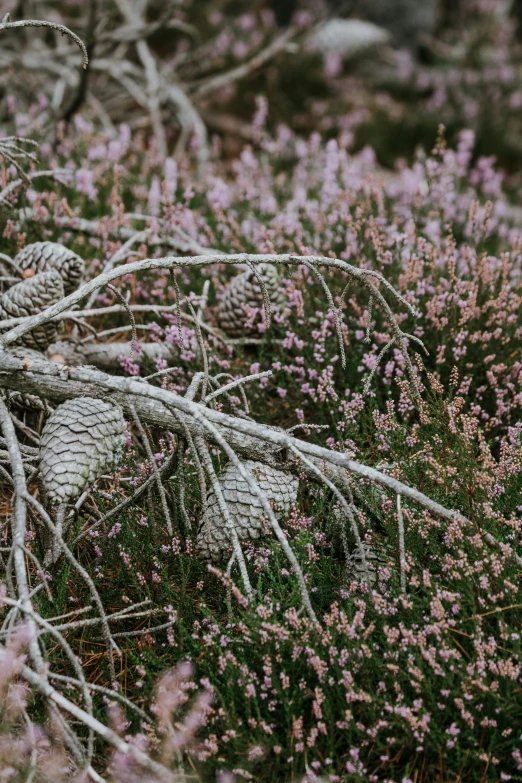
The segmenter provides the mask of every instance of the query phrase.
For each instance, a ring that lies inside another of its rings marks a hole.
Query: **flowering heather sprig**
[[[7,645],[0,647],[0,689],[2,693],[2,708],[0,712],[0,768],[9,774],[9,780],[21,783],[37,771],[39,780],[43,783],[79,782],[84,776],[67,757],[63,728],[51,713],[45,726],[33,722],[29,716],[31,693],[29,686],[19,679],[26,660],[23,649],[27,646],[29,635],[25,626],[18,626]],[[196,746],[195,735],[205,721],[212,699],[211,686],[201,689],[193,679],[193,670],[190,664],[183,664],[175,670],[165,672],[158,683],[156,698],[151,706],[151,718],[142,722],[142,733],[126,736],[126,740],[144,753],[152,751],[161,760],[165,774],[172,770],[168,778],[171,783],[184,783],[187,779],[179,763],[183,753]],[[111,783],[132,783],[145,780],[156,783],[167,779],[164,774],[144,777],[145,771],[138,761],[122,751],[115,751],[109,764],[107,780]],[[130,727],[120,708],[116,693],[112,699],[108,689],[103,699],[107,706],[112,725],[117,733],[122,734]],[[191,700],[190,710],[174,723],[181,710]],[[192,693],[199,692],[193,700]]]
[[[244,615],[225,631],[220,625],[204,624],[198,639],[211,659],[216,655],[217,681],[230,683],[226,702],[239,708],[250,731],[250,742],[261,744],[272,761],[281,754],[281,736],[287,753],[281,762],[303,768],[304,759],[317,761],[322,773],[344,775],[357,762],[369,780],[382,780],[398,747],[409,758],[417,754],[436,766],[438,737],[444,734],[444,758],[450,767],[457,735],[460,747],[472,748],[476,729],[489,727],[467,761],[469,771],[491,752],[497,776],[512,774],[516,768],[516,743],[512,720],[498,702],[520,679],[520,627],[507,633],[499,611],[506,604],[516,604],[519,588],[507,578],[508,560],[487,557],[477,540],[451,556],[452,545],[448,539],[440,573],[421,569],[412,558],[407,569],[409,597],[401,597],[391,583],[381,582],[381,588],[362,601],[352,586],[351,601],[335,602],[324,615],[325,629],[319,633],[291,609],[284,611],[268,597],[258,610],[259,619]],[[470,576],[478,575],[478,607],[483,597],[486,609],[470,613]],[[226,721],[217,712],[210,721],[216,740],[220,733],[226,746],[231,740],[224,732]],[[248,752],[241,737],[235,737],[234,748]],[[358,747],[357,756],[345,756],[346,749]],[[510,705],[519,715],[520,705],[510,699]],[[431,690],[432,677],[436,678],[439,688]],[[464,541],[456,528],[451,537]],[[374,681],[376,667],[379,671],[380,683]],[[236,627],[242,641],[238,645]]]

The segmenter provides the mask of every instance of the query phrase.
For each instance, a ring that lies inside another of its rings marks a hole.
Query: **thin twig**
[[[277,54],[285,49],[297,31],[296,27],[289,27],[288,29],[248,61],[224,73],[211,77],[195,87],[192,93],[197,99],[214,93],[223,87],[234,83],[248,75],[259,68],[271,59]]]
[[[406,567],[405,544],[405,535],[403,514],[401,504],[401,495],[397,493],[397,510],[398,520],[399,540],[400,562],[400,574],[401,590],[404,595],[406,592]]]
[[[0,24],[0,31],[10,29],[29,27],[46,27],[55,30],[63,35],[66,35],[74,41],[80,49],[82,54],[82,62],[83,68],[87,68],[89,61],[87,50],[82,40],[73,32],[63,25],[52,22],[37,20],[22,20],[15,22],[10,22],[8,13]]]
[[[173,537],[173,529],[165,491],[149,440],[139,417],[134,406],[131,406],[131,410],[134,421],[137,427],[146,450],[147,454],[155,480],[160,497],[169,536]]]

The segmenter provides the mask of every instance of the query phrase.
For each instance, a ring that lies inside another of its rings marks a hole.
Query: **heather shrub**
[[[56,710],[48,709],[44,721],[35,723],[29,715],[35,710],[42,716],[42,704],[36,704],[29,687],[18,679],[28,657],[24,653],[30,638],[27,628],[20,624],[0,653],[0,686],[2,694],[2,710],[0,716],[0,769],[4,779],[16,783],[30,779],[43,783],[78,782],[85,779],[85,771],[75,771],[73,760],[67,750],[67,727]],[[193,668],[186,663],[164,672],[158,680],[150,707],[150,721],[141,719],[141,733],[126,736],[125,731],[130,726],[116,697],[111,699],[111,691],[106,688],[104,700],[111,728],[127,742],[141,752],[149,751],[173,773],[169,780],[181,783],[187,779],[180,764],[181,753],[191,745],[212,700],[208,690],[199,689],[192,679]],[[143,767],[125,751],[114,750],[107,769],[111,783],[147,781],[151,783],[166,778],[145,772]],[[190,697],[193,690],[200,690],[194,699]],[[95,774],[90,766],[88,775],[92,778]]]
[[[423,340],[427,354],[415,344],[426,369],[447,385],[452,371],[459,373],[460,389],[473,416],[479,418],[493,438],[519,414],[519,361],[512,348],[520,338],[519,232],[502,191],[502,175],[487,158],[473,159],[473,134],[464,131],[455,150],[447,148],[442,137],[430,156],[421,155],[411,168],[403,167],[389,182],[376,165],[371,149],[352,156],[346,138],[322,144],[317,136],[305,143],[283,128],[276,139],[265,141],[266,154],[256,157],[248,147],[231,168],[215,160],[200,184],[193,182],[189,169],[171,162],[160,175],[153,151],[144,150],[142,140],[111,143],[116,165],[106,157],[107,145],[88,128],[73,149],[63,148],[61,157],[50,156],[47,165],[76,170],[77,190],[71,205],[65,187],[63,193],[32,190],[27,194],[33,203],[32,224],[24,234],[28,241],[43,237],[62,238],[82,254],[92,255],[91,268],[95,272],[105,255],[118,249],[110,235],[121,227],[137,229],[132,215],[143,210],[149,230],[169,231],[190,246],[236,252],[270,252],[336,256],[354,265],[379,271],[418,310],[419,318],[399,314],[415,339]],[[397,394],[396,380],[403,378],[404,362],[390,339],[382,313],[353,289],[343,293],[344,333],[348,365],[342,372],[333,316],[327,312],[323,290],[309,270],[302,266],[293,272],[283,269],[282,285],[288,297],[287,312],[275,316],[270,339],[256,351],[244,348],[253,366],[274,370],[273,380],[264,379],[264,394],[275,395],[280,418],[311,407],[329,410],[327,421],[338,423],[338,407],[346,413],[357,407],[369,373],[376,373],[368,393],[378,396],[381,405]],[[161,271],[153,288],[138,282],[136,291],[140,303],[172,303],[175,291]],[[97,221],[92,238],[48,228],[51,219],[57,224],[75,214]],[[209,362],[226,370],[237,360],[209,335],[212,352]],[[211,301],[219,298],[228,274],[217,265],[200,271],[214,280]],[[165,317],[173,326],[155,325],[154,339],[176,340],[175,315]],[[199,273],[178,270],[182,291],[197,289]],[[337,272],[324,273],[340,304],[343,284]],[[83,184],[86,170],[74,158],[89,147],[89,186]],[[261,339],[264,335],[263,313],[250,314]],[[8,223],[3,233],[9,243],[21,242]],[[180,367],[180,379],[190,366],[191,350],[185,352],[187,367]],[[308,323],[312,327],[309,340],[300,332]],[[183,325],[185,340],[193,338],[194,331]],[[133,212],[126,217],[126,204],[133,202]],[[99,304],[109,304],[112,298],[102,295]],[[131,259],[147,252],[143,245]],[[130,362],[129,371],[136,372],[136,363]]]
[[[61,241],[85,259],[88,280],[109,266],[155,256],[196,257],[196,263],[121,275],[84,305],[95,310],[94,326],[70,311],[59,332],[78,352],[97,345],[118,348],[102,369],[184,396],[200,372],[233,383],[253,374],[253,381],[214,399],[214,409],[281,428],[378,470],[432,500],[431,510],[416,499],[347,472],[344,505],[330,486],[312,480],[302,468],[298,499],[281,527],[302,571],[318,622],[304,611],[302,584],[274,535],[245,543],[245,569],[254,593],[247,602],[248,581],[232,559],[215,568],[198,559],[195,542],[205,503],[197,444],[134,416],[119,467],[102,475],[67,517],[71,555],[56,567],[34,560],[43,534],[32,504],[23,541],[30,579],[43,578],[30,596],[39,618],[54,618],[68,644],[39,633],[31,648],[23,625],[14,633],[11,564],[7,563],[0,647],[0,771],[6,780],[81,780],[63,722],[22,679],[27,650],[44,653],[51,683],[63,685],[85,708],[89,700],[68,675],[77,664],[91,687],[92,716],[115,731],[112,756],[94,742],[92,765],[114,783],[162,779],[139,753],[172,772],[171,780],[387,781],[521,780],[522,740],[520,536],[522,521],[522,298],[520,214],[510,201],[518,183],[481,151],[485,102],[500,115],[506,102],[517,109],[514,27],[503,18],[484,37],[471,25],[463,44],[477,78],[454,63],[422,104],[431,131],[443,119],[450,127],[450,142],[442,125],[432,147],[384,171],[371,147],[360,148],[355,130],[362,117],[347,117],[305,137],[274,118],[271,103],[258,96],[249,144],[230,161],[219,137],[212,138],[209,161],[199,174],[190,156],[164,156],[147,131],[129,127],[126,108],[103,125],[92,105],[56,127],[57,140],[49,140],[49,104],[25,96],[21,111],[7,95],[6,133],[33,133],[41,142],[38,165],[50,173],[24,181],[13,165],[1,171],[0,264],[30,242]],[[220,329],[219,306],[236,271],[225,260],[205,265],[205,256],[217,253],[337,258],[369,273],[391,310],[332,266],[278,264],[281,307],[273,312],[269,329],[264,308],[246,308],[244,335],[230,340]],[[227,66],[244,60],[261,42],[247,13],[216,47]],[[99,620],[83,614],[95,606],[95,590],[114,624],[121,654],[106,646]],[[377,558],[375,579],[366,581],[353,563],[358,546],[353,526]],[[47,412],[31,412],[16,421],[26,450]],[[2,552],[12,542],[12,517],[8,502],[1,505]],[[416,385],[392,327],[394,318],[406,334]],[[209,460],[217,472],[227,463],[227,451],[214,441]],[[333,68],[329,85],[333,92],[353,83]],[[148,480],[148,489],[118,511],[113,511]],[[275,18],[266,13],[261,37],[273,33]],[[168,346],[173,367],[152,349]],[[492,68],[481,60],[493,39]],[[80,721],[79,741],[88,748],[88,731]],[[189,62],[188,75],[202,76],[197,62]],[[2,466],[0,474],[11,492],[11,475]],[[169,467],[161,488],[151,480]],[[403,81],[420,79],[406,68]],[[459,515],[439,514],[434,503]],[[33,482],[33,499],[45,493]],[[482,20],[492,9],[481,3]]]
[[[309,437],[350,452],[366,464],[384,464],[391,475],[471,519],[471,524],[443,522],[404,499],[406,593],[401,590],[397,507],[392,496],[360,481],[354,487],[359,524],[370,542],[384,552],[377,583],[370,589],[347,572],[343,551],[346,521],[329,491],[303,482],[297,504],[284,529],[298,556],[322,622],[320,629],[296,611],[297,585],[277,546],[269,538],[246,549],[259,604],[253,612],[227,576],[194,560],[191,538],[169,539],[154,509],[129,511],[82,546],[82,551],[108,601],[122,597],[128,603],[147,599],[176,613],[176,624],[159,646],[152,637],[128,647],[128,686],[145,704],[156,672],[180,660],[195,660],[197,680],[212,693],[191,759],[205,778],[228,768],[239,778],[260,780],[323,776],[331,780],[442,780],[458,774],[469,780],[517,779],[520,771],[520,570],[511,556],[519,545],[522,448],[520,425],[520,236],[502,191],[502,177],[489,160],[473,157],[473,134],[463,131],[456,150],[446,146],[442,134],[432,152],[385,180],[370,150],[352,155],[346,140],[299,139],[286,129],[265,140],[262,156],[247,148],[231,167],[221,164],[217,153],[201,183],[193,183],[188,166],[170,164],[161,172],[154,152],[137,136],[116,152],[116,166],[104,159],[105,140],[86,125],[74,150],[65,143],[49,164],[71,168],[78,184],[74,195],[38,186],[28,193],[33,210],[25,239],[60,238],[86,256],[93,270],[119,246],[110,236],[120,227],[136,228],[138,219],[125,213],[131,203],[150,231],[176,234],[193,246],[236,252],[271,252],[334,256],[382,273],[417,311],[417,318],[398,314],[410,334],[424,402],[420,412],[406,384],[404,358],[390,339],[384,315],[355,289],[343,292],[338,272],[323,273],[344,312],[343,335],[348,367],[342,370],[335,328],[321,285],[307,267],[282,269],[281,285],[289,302],[267,333],[261,312],[250,314],[260,336],[254,345],[225,345],[208,331],[209,366],[231,373],[272,369],[274,374],[251,389],[248,397],[266,421],[284,426],[322,424],[326,430],[308,430]],[[219,265],[176,275],[186,295],[211,279],[211,319],[230,273]],[[198,364],[191,326],[183,323],[179,369],[165,387],[182,392]],[[160,271],[153,287],[130,279],[138,302],[158,305],[174,301],[173,283]],[[190,449],[186,458],[188,514],[195,528],[202,508]],[[155,339],[180,344],[175,314],[145,320]],[[96,221],[97,234],[91,237],[50,226],[75,215]],[[67,568],[56,587],[60,602],[82,591]],[[122,359],[121,372],[147,375],[157,368]],[[88,185],[78,193],[84,149],[92,159]],[[14,248],[20,240],[19,229],[9,221],[4,224],[4,240]],[[140,475],[137,453],[130,449],[125,461],[127,477]],[[167,459],[173,444],[163,437],[157,463]],[[501,544],[496,551],[485,545],[484,532],[492,533]],[[111,292],[98,297],[99,306],[114,303]],[[96,498],[101,510],[109,510],[103,494]],[[137,246],[132,256],[144,256],[147,249]],[[106,328],[123,323],[111,315]]]

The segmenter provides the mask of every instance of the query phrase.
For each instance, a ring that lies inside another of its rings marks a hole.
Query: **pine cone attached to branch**
[[[33,394],[22,393],[14,391],[2,390],[0,393],[3,398],[8,400],[14,407],[24,411],[43,411],[46,413],[51,413],[52,409],[45,400]],[[8,351],[8,354],[23,360],[34,361],[47,361],[45,355],[38,351],[24,347],[18,347]]]
[[[218,477],[221,488],[240,541],[256,540],[265,532],[264,513],[259,497],[253,493],[235,465],[229,463]],[[220,511],[217,498],[212,488],[208,491],[197,539],[197,551],[203,559],[218,563],[231,549],[231,543],[228,529]],[[279,517],[287,515],[297,499],[298,480],[293,476],[256,461],[245,461],[244,466],[254,477],[270,503],[277,506],[276,513]]]
[[[233,279],[226,288],[218,309],[218,322],[221,329],[229,336],[233,338],[241,337],[247,334],[258,333],[257,324],[261,322],[264,306],[264,300],[262,288],[257,278],[251,270],[247,270]],[[286,299],[280,288],[280,277],[277,268],[271,264],[256,265],[256,270],[263,281],[270,301],[272,311],[278,312],[284,307]]]
[[[57,407],[46,423],[41,435],[40,460],[40,468],[45,489],[52,504],[66,503],[78,497],[84,490],[118,462],[125,442],[126,425],[121,408],[117,405],[102,400],[86,397],[67,401]]]
[[[18,253],[14,259],[25,274],[24,276],[29,276],[30,271],[37,273],[55,270],[62,277],[65,295],[72,293],[80,285],[84,272],[85,264],[82,258],[61,244],[50,242],[37,242],[27,246]]]
[[[39,274],[21,281],[5,292],[0,299],[0,319],[6,319],[24,317],[35,315],[61,300],[64,295],[64,291],[62,279],[58,272],[53,270]],[[59,322],[46,322],[27,333],[21,338],[21,342],[28,347],[44,352],[50,344],[55,341],[59,326]]]

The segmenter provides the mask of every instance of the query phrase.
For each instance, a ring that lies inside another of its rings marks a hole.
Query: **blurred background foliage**
[[[316,130],[333,136],[342,131],[352,136],[355,149],[372,145],[381,164],[392,169],[400,158],[410,162],[419,144],[428,150],[433,144],[440,122],[446,126],[449,144],[461,128],[472,128],[477,136],[476,155],[495,155],[502,168],[515,173],[522,162],[522,96],[521,43],[522,2],[518,0],[230,0],[177,0],[143,3],[135,0],[131,5],[148,28],[146,40],[164,78],[180,87],[195,105],[210,133],[221,135],[226,153],[234,158],[245,143],[256,143],[252,121],[259,93],[268,96],[268,131],[282,124],[305,136]],[[131,127],[146,127],[150,119],[136,110],[137,92],[121,81],[136,80],[131,69],[139,63],[134,26],[122,17],[123,0],[112,3],[95,0],[58,0],[47,2],[20,0],[15,8],[6,1],[0,2],[0,12],[10,11],[13,18],[45,18],[67,24],[86,40],[92,63],[87,75],[81,73],[76,51],[52,31],[4,33],[0,58],[0,115],[6,122],[11,114],[9,95],[18,94],[17,110],[28,109],[47,92],[50,104],[47,119],[51,136],[58,120],[69,120],[85,101],[93,103],[101,123],[128,122]],[[162,111],[172,149],[178,142],[176,111],[163,105]],[[289,40],[257,68],[248,64],[287,31]],[[246,64],[244,76],[209,88],[211,79]],[[69,54],[60,61],[59,56],[65,48]],[[513,175],[513,186],[518,186],[518,176]]]

